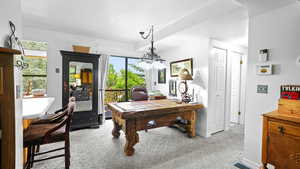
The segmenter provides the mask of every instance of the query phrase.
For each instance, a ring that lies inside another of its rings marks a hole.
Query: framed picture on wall
[[[165,84],[166,82],[166,69],[160,69],[162,70],[158,70],[158,83]]]
[[[177,96],[177,81],[175,80],[169,80],[169,95],[172,96]]]
[[[188,59],[182,60],[171,62],[170,65],[170,73],[171,77],[178,77],[179,73],[180,73],[181,69],[186,68],[193,76],[193,62],[192,58]]]

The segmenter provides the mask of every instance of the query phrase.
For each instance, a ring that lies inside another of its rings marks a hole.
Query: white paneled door
[[[234,123],[240,123],[240,98],[241,92],[240,94],[241,88],[241,56],[242,58],[241,54],[233,52],[230,55],[232,63],[231,66],[232,70],[231,83],[231,106],[230,112],[231,110],[230,117],[230,121]]]
[[[226,72],[227,54],[227,50],[222,49],[218,48],[214,48],[213,51],[213,56],[212,60],[214,80],[213,85],[214,89],[214,93],[213,95],[214,97],[213,112],[212,112],[214,117],[213,122],[213,130],[212,134],[217,132],[222,131],[225,129],[225,107],[226,87]]]

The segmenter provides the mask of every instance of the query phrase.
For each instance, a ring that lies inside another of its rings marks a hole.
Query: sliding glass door
[[[127,58],[117,57],[111,57],[109,58],[109,62],[108,73],[106,83],[105,100],[105,104],[109,103],[110,102],[117,102],[126,101],[126,92],[125,77],[125,73],[126,65],[125,67],[126,59]]]
[[[146,86],[145,75],[144,70],[140,67],[136,66],[140,59],[136,58],[117,56],[111,56],[109,59],[109,65],[107,79],[106,83],[105,98],[105,104],[109,103],[110,102],[122,102],[129,101],[131,98],[130,90],[134,87],[137,86]],[[106,117],[108,116],[109,118],[109,114],[107,114]]]
[[[137,66],[137,64],[140,60],[141,59],[126,58],[128,59],[127,66],[127,70],[126,87],[127,91],[129,91],[128,93],[128,97],[127,97],[130,101],[131,97],[131,93],[130,91],[132,88],[137,86],[146,87],[145,73],[143,69],[143,68]]]

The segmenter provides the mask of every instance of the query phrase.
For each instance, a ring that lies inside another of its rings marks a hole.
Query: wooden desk
[[[196,121],[196,110],[203,108],[203,104],[177,104],[176,102],[168,100],[154,100],[150,101],[141,101],[131,102],[113,103],[109,103],[108,107],[112,112],[112,119],[114,123],[114,128],[112,132],[113,137],[117,139],[120,135],[121,128],[124,132],[126,137],[126,142],[125,146],[124,151],[127,156],[130,156],[134,154],[134,145],[139,142],[139,137],[137,131],[148,129],[161,127],[166,126],[170,126],[176,123],[176,117],[180,117],[188,121],[186,126],[187,132],[189,137],[193,137],[197,134],[195,133]]]

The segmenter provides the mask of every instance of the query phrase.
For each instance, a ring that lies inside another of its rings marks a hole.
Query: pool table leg
[[[120,131],[122,127],[114,120],[113,119],[114,127],[112,131],[112,134],[114,138],[119,138],[120,134]]]
[[[191,138],[196,136],[196,118],[197,112],[195,111],[194,111],[190,112],[190,113],[188,121],[189,121],[187,128],[188,130],[187,129],[188,133],[188,136]]]
[[[126,143],[124,148],[124,152],[127,156],[131,156],[134,154],[135,148],[134,150],[134,145],[139,142],[139,137],[136,130],[135,120],[126,120],[126,130],[125,128]]]

